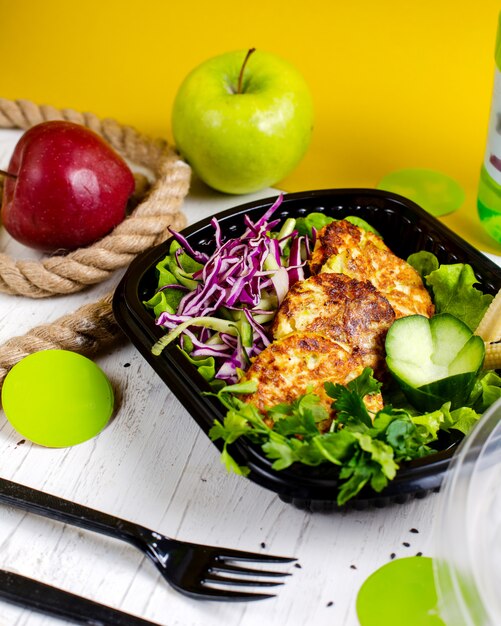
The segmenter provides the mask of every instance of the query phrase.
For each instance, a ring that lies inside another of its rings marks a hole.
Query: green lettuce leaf
[[[362,229],[375,234],[381,237],[380,233],[370,224],[362,218],[355,216],[348,216],[343,219],[349,222]]]
[[[420,275],[423,281],[427,275],[439,268],[439,263],[437,257],[433,253],[426,251],[420,251],[410,255],[407,259],[407,261]]]
[[[213,381],[216,371],[216,366],[214,357],[191,357],[185,350],[181,350],[189,361],[193,365],[197,368],[198,372],[203,376],[203,378],[209,382]]]
[[[158,291],[147,301],[142,302],[146,308],[153,310],[155,317],[158,317],[161,313],[166,312],[173,314],[175,313],[184,294],[184,291],[173,288],[169,288],[161,291]]]
[[[501,378],[494,370],[488,370],[486,371],[481,371],[478,376],[468,402],[468,406],[471,406],[477,413],[482,413],[501,397]]]
[[[491,294],[485,294],[473,286],[479,283],[470,265],[461,263],[439,265],[437,257],[433,253],[426,251],[419,251],[409,256],[407,260],[419,273],[432,295],[436,309],[436,313],[449,313],[460,319],[469,326],[471,330],[475,331],[493,298]]]
[[[491,294],[484,294],[473,286],[478,282],[471,265],[458,263],[459,264],[443,265],[426,276],[426,283],[432,290],[436,313],[450,313],[468,325],[472,331],[475,331],[493,298]]]
[[[450,403],[446,403],[440,408],[444,415],[444,420],[443,429],[446,430],[454,429],[459,431],[466,435],[469,433],[478,421],[480,414],[475,411],[470,407],[461,407],[450,412]]]
[[[325,226],[335,220],[335,219],[322,213],[312,212],[306,216],[297,218],[296,221],[295,227],[299,234],[311,238],[313,228],[318,231]]]
[[[313,212],[304,217],[297,218],[296,221],[295,227],[299,234],[311,238],[313,233],[313,228],[318,231],[328,224],[337,220],[322,213]],[[360,228],[380,236],[377,230],[364,219],[357,216],[348,216],[342,219],[344,219]]]

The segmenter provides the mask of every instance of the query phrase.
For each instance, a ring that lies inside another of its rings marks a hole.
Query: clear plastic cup
[[[501,399],[486,411],[472,432],[463,442],[454,457],[443,483],[435,531],[436,543],[434,565],[434,573],[437,590],[440,617],[449,626],[501,626]]]

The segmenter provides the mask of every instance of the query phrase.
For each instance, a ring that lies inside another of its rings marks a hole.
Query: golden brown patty
[[[338,343],[321,334],[310,332],[294,332],[272,343],[256,357],[244,376],[244,380],[255,380],[258,384],[257,392],[247,396],[246,401],[252,403],[262,412],[280,403],[290,403],[307,392],[317,393],[325,407],[333,415],[331,410],[332,398],[328,397],[323,386],[326,381],[345,385],[360,374],[364,368],[360,358]],[[370,397],[370,408],[375,411],[382,409],[382,399],[380,394]]]
[[[414,314],[419,314],[429,317],[434,313],[434,308],[431,298],[416,270],[405,261],[394,255],[379,237],[344,220],[332,222],[319,231],[309,265],[312,275],[320,272],[345,274],[360,281],[369,280],[380,293],[388,300],[395,312],[397,318]]]
[[[322,334],[346,347],[350,351],[354,349],[358,352],[364,366],[371,367],[379,378],[384,370],[384,341],[388,329],[395,319],[394,311],[389,303],[369,281],[359,281],[342,274],[332,273],[322,273],[293,284],[275,317],[271,330],[274,338],[279,339],[294,331],[311,331]]]

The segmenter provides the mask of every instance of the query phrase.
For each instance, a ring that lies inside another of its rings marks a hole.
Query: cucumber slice
[[[443,313],[429,319],[423,316],[415,315],[397,319],[389,329],[386,340],[386,361],[389,369],[409,401],[419,410],[433,411],[450,400],[452,409],[464,406],[474,385],[475,379],[484,359],[485,347],[482,339],[474,335],[467,325],[452,315]]]
[[[454,359],[449,365],[449,374],[452,375],[470,371],[472,363],[478,362],[482,364],[485,354],[485,344],[481,337],[474,335],[468,341],[462,348]],[[481,368],[477,367],[477,372]]]
[[[239,322],[239,326],[242,343],[243,346],[248,347],[253,347],[253,329],[249,322],[243,317]]]
[[[431,358],[433,362],[440,366],[449,367],[452,359],[464,348],[472,336],[472,332],[470,328],[460,320],[449,314],[440,314],[433,317],[429,320],[433,346],[433,352]],[[470,371],[469,365],[465,365],[467,369],[461,371]]]
[[[464,373],[442,379],[421,387],[415,388],[393,374],[395,379],[399,385],[410,404],[418,410],[425,413],[432,412],[438,409],[446,402],[451,401],[451,410],[465,406],[473,388],[476,378],[476,373]]]

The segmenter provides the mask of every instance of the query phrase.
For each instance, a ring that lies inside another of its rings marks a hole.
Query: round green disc
[[[16,431],[29,440],[40,445],[50,447],[67,447],[86,441],[100,432],[108,422],[113,412],[114,396],[110,382],[103,372],[94,362],[83,356],[73,352],[62,350],[46,350],[29,355],[17,363],[7,375],[3,385],[1,399],[6,416]]]
[[[427,626],[445,626],[437,611],[437,597],[433,574],[432,559],[425,557],[410,557],[395,560],[388,563],[372,574],[364,583],[358,593],[356,606],[358,618],[361,626]]]
[[[383,177],[378,183],[377,188],[399,194],[413,201],[434,216],[441,216],[452,212],[460,208],[464,201],[465,195],[460,185],[452,178],[438,171],[428,169],[410,168],[392,172]]]

